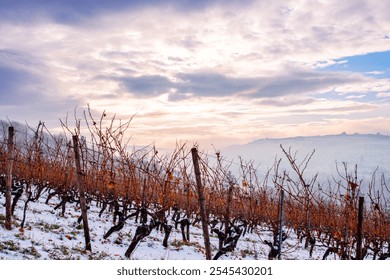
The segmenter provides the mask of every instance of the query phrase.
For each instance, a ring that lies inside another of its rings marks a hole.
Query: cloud
[[[180,73],[174,76],[172,80],[160,75],[140,76],[110,77],[104,77],[105,79],[118,80],[127,92],[134,94],[137,97],[143,98],[154,97],[164,94],[169,93],[169,99],[172,101],[177,101],[190,98],[199,97],[219,97],[236,95],[242,92],[256,88],[257,80],[254,78],[236,78],[217,73],[209,72],[203,72],[201,73]]]
[[[367,80],[363,75],[353,73],[337,72],[321,72],[309,71],[303,72],[300,71],[296,72],[292,72],[281,75],[274,75],[276,76],[260,79],[259,88],[255,94],[251,95],[252,97],[263,98],[277,97],[291,95],[302,95],[323,93],[331,91],[340,86],[345,85],[354,84]]]
[[[2,76],[0,103],[2,114],[5,110],[5,104],[21,105],[20,118],[33,117],[34,111],[56,121],[63,112],[72,111],[75,105],[81,106],[88,102],[97,109],[108,109],[120,114],[164,112],[168,115],[160,118],[149,118],[150,122],[141,124],[134,133],[141,133],[152,125],[159,126],[172,122],[179,116],[184,119],[180,126],[185,127],[186,123],[198,123],[201,128],[213,120],[216,135],[225,131],[242,135],[246,133],[255,136],[257,127],[265,125],[264,116],[280,116],[286,124],[293,114],[300,114],[301,123],[311,122],[310,106],[317,106],[325,114],[330,112],[335,101],[350,101],[349,96],[366,95],[355,108],[360,117],[371,118],[386,114],[383,105],[371,106],[369,102],[383,101],[389,91],[389,80],[380,75],[330,71],[325,66],[342,63],[357,55],[390,50],[390,41],[386,39],[390,29],[390,3],[386,1],[363,0],[341,1],[309,1],[303,0],[287,2],[273,1],[206,1],[118,1],[88,0],[22,1],[2,1],[0,12],[0,56]],[[232,127],[234,116],[239,117],[240,127]],[[34,99],[43,101],[28,108],[26,104]],[[343,114],[341,109],[333,114]],[[165,130],[168,138],[171,130]],[[219,113],[210,114],[217,108]],[[275,123],[266,123],[270,127]]]
[[[136,97],[147,98],[159,96],[165,94],[169,94],[169,101],[180,101],[184,99],[203,97],[221,97],[232,96],[249,98],[254,99],[265,98],[269,100],[271,98],[295,95],[293,96],[324,93],[337,89],[340,90],[341,86],[352,86],[360,83],[367,82],[368,78],[360,74],[344,72],[317,72],[312,70],[310,71],[300,71],[276,74],[270,77],[253,77],[249,78],[233,77],[213,72],[185,73],[180,73],[174,76],[171,80],[166,77],[157,75],[141,76],[112,77],[113,80],[119,80],[127,92],[133,93]],[[274,101],[275,106],[278,101]]]
[[[86,18],[109,12],[112,12],[130,8],[135,9],[141,8],[145,6],[144,2],[148,2],[148,5],[158,4],[159,1],[118,1],[96,0],[85,0],[81,1],[75,0],[60,0],[54,1],[36,0],[37,1],[22,0],[16,1],[8,0],[1,1],[2,7],[0,14],[4,20],[21,21],[41,21],[42,19],[49,19],[56,22],[64,24],[73,24],[78,23]]]
[[[348,63],[348,60],[334,61],[336,60],[330,59],[332,60],[325,61],[321,61],[317,63],[312,67],[315,68],[324,68],[334,65],[342,65]]]
[[[360,99],[366,97],[366,95],[364,94],[360,94],[362,95],[352,95],[346,96],[346,99]]]
[[[41,79],[26,71],[5,66],[0,65],[0,104],[4,106],[5,105],[30,104],[38,103],[42,101],[43,94],[39,91],[43,89]]]
[[[378,79],[366,77],[359,82],[357,83],[352,83],[338,86],[335,91],[341,93],[341,94],[354,93],[359,93],[380,92],[385,92],[390,90],[390,79]]]
[[[154,97],[168,92],[173,87],[173,83],[165,77],[157,75],[149,75],[151,76],[128,77],[121,78],[119,79],[127,91],[133,93],[138,96],[145,97]]]
[[[3,20],[23,22],[52,21],[62,24],[73,25],[83,23],[89,18],[99,16],[103,14],[119,12],[125,10],[131,10],[135,12],[141,11],[147,8],[154,7],[158,9],[169,7],[169,8],[182,13],[196,11],[202,11],[211,5],[222,4],[227,5],[221,0],[200,0],[194,1],[184,0],[168,0],[164,1],[156,0],[124,0],[120,1],[100,0],[58,0],[54,1],[38,0],[33,1],[27,0],[20,0],[16,1],[8,0],[2,0],[1,5],[0,16]],[[235,4],[241,4],[245,1],[231,1],[230,5]]]
[[[287,63],[314,66],[350,55],[360,54],[388,48],[376,34],[388,31],[385,15],[377,12],[376,4],[368,3],[367,11],[361,11],[350,4],[311,2],[302,1],[300,5],[273,3],[265,4],[261,1],[244,1],[240,6],[218,2],[203,1],[199,4],[195,5],[187,1],[152,2],[144,1],[59,1],[58,8],[49,1],[39,1],[28,6],[33,14],[35,10],[42,10],[51,15],[52,10],[67,11],[72,15],[81,14],[82,21],[67,27],[54,20],[49,24],[42,26],[38,23],[26,25],[22,23],[6,26],[2,38],[31,38],[26,46],[14,46],[18,48],[28,48],[40,52],[59,52],[60,56],[49,56],[51,60],[60,60],[63,56],[69,59],[68,64],[81,63],[100,68],[128,66],[138,70],[138,75],[160,75],[173,71],[177,73],[205,69],[224,74],[244,76],[266,76],[284,69]],[[13,9],[5,9],[17,16],[23,4],[14,4]],[[347,9],[352,9],[357,20],[349,20]],[[333,22],[328,20],[328,14],[339,16]],[[327,36],[318,35],[319,29],[331,34]],[[114,57],[106,57],[109,53],[123,55]],[[366,20],[370,17],[375,18],[374,22]],[[360,35],[356,36],[355,30],[359,30]],[[15,30],[19,25],[24,28]],[[32,1],[21,1],[27,3]]]
[[[377,92],[377,97],[390,97],[390,92],[379,92],[378,94]]]
[[[377,106],[369,104],[349,103],[340,103],[336,105],[335,103],[333,107],[328,106],[320,107],[319,108],[318,104],[312,108],[308,108],[300,109],[289,110],[289,113],[293,114],[312,115],[332,116],[333,115],[339,116],[346,115],[351,115],[362,112],[367,112],[371,111],[377,107]]]
[[[368,71],[370,72],[365,72],[366,74],[373,75],[381,75],[385,73],[384,71]]]
[[[277,107],[283,107],[283,108],[292,106],[312,104],[316,100],[312,98],[305,98],[289,97],[287,98],[283,97],[281,98],[264,98],[259,101],[258,100],[258,104],[263,105]]]
[[[178,75],[180,82],[176,84],[176,91],[175,95],[180,95],[190,94],[194,96],[225,96],[234,95],[254,88],[256,84],[256,79],[227,77],[229,76],[217,73],[212,73],[182,73]]]
[[[68,111],[83,103],[83,96],[70,96],[62,93],[59,87],[52,81],[54,80],[49,74],[48,67],[36,57],[23,52],[4,49],[0,51],[0,110],[1,112],[0,119],[4,119],[8,117],[13,120],[24,122],[33,123],[41,120],[51,124],[58,125],[58,119]]]

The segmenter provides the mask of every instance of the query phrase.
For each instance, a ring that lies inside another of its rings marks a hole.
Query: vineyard
[[[239,176],[232,174],[230,162],[218,151],[210,155],[186,144],[178,144],[171,153],[161,153],[152,145],[141,149],[131,148],[125,136],[130,128],[131,119],[125,122],[107,117],[105,113],[96,119],[88,109],[81,119],[75,118],[74,126],[69,125],[68,120],[61,122],[64,133],[52,134],[42,122],[24,131],[14,131],[11,125],[3,125],[0,142],[0,199],[6,203],[0,205],[1,238],[3,233],[17,228],[20,236],[31,230],[31,220],[38,215],[35,205],[39,202],[44,205],[45,215],[52,215],[53,219],[72,219],[71,227],[84,236],[81,251],[92,252],[96,242],[118,247],[117,256],[128,259],[144,248],[142,244],[147,239],[160,244],[151,243],[149,250],[161,251],[174,247],[179,250],[191,245],[195,246],[204,259],[221,259],[231,256],[237,257],[237,250],[243,251],[241,244],[249,238],[253,244],[261,244],[255,258],[287,259],[290,251],[301,248],[303,257],[308,259],[316,255],[318,259],[385,259],[390,257],[390,190],[383,175],[374,172],[371,181],[364,186],[366,191],[361,195],[362,184],[356,165],[351,167],[346,163],[337,167],[338,174],[326,182],[319,182],[316,175],[308,177],[305,172],[316,151],[302,156],[291,148],[281,146],[281,151],[290,165],[289,169],[281,169],[280,160],[276,158],[273,167],[261,176],[252,163],[241,160]],[[105,222],[104,230],[97,229],[98,219]],[[112,241],[114,236],[121,236],[125,241],[119,243]],[[1,240],[0,251],[6,248],[7,240]],[[56,233],[56,225],[51,223],[49,230]],[[131,226],[131,232],[124,232]]]

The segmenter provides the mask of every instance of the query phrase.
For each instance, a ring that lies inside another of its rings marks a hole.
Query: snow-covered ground
[[[131,242],[137,226],[133,218],[126,221],[126,225],[121,231],[113,233],[106,241],[103,236],[113,225],[113,215],[107,211],[99,218],[98,214],[100,209],[92,203],[91,208],[88,212],[88,218],[92,243],[92,253],[84,251],[84,234],[82,226],[76,222],[81,210],[74,204],[67,204],[65,216],[61,216],[61,209],[53,210],[59,202],[58,198],[53,198],[48,205],[44,204],[47,192],[36,202],[29,202],[26,221],[24,230],[19,230],[23,212],[24,201],[19,200],[15,213],[13,228],[10,232],[4,228],[5,210],[4,206],[5,200],[4,196],[0,194],[0,259],[98,259],[111,260],[128,259],[123,255]],[[182,242],[181,231],[173,229],[166,249],[162,244],[164,236],[162,232],[153,230],[151,234],[139,243],[130,259],[149,260],[197,260],[205,259],[203,237],[201,227],[198,225],[191,228],[190,242],[186,244]],[[239,240],[235,251],[222,256],[220,259],[241,260],[268,259],[269,247],[262,242],[266,240],[272,241],[271,233],[268,229],[258,227],[255,232],[242,236]],[[283,244],[282,259],[310,259],[308,250],[303,248],[304,244],[299,243],[293,232],[289,232],[289,237]],[[317,245],[314,250],[312,259],[321,259],[326,248]],[[217,252],[218,240],[215,234],[211,238],[213,257]],[[339,257],[332,255],[327,259],[334,259]]]

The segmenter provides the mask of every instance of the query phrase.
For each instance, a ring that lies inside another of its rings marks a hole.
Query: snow
[[[0,216],[0,259],[14,260],[23,259],[49,259],[86,260],[90,259],[115,260],[123,260],[127,259],[124,254],[132,239],[138,224],[132,218],[127,220],[125,226],[121,231],[113,233],[106,241],[102,236],[113,226],[113,214],[107,211],[99,219],[98,215],[100,210],[93,202],[88,212],[88,217],[92,247],[92,253],[84,250],[84,235],[82,226],[76,222],[80,214],[80,209],[74,204],[67,204],[65,215],[61,217],[61,209],[53,210],[60,201],[54,197],[46,206],[45,201],[47,193],[44,193],[37,202],[30,202],[28,206],[25,229],[21,230],[19,226],[23,215],[23,201],[19,201],[16,208],[12,230],[8,231],[4,227],[4,215]],[[182,242],[181,232],[173,227],[168,244],[168,249],[162,246],[164,234],[154,229],[150,235],[140,242],[130,259],[137,260],[205,260],[202,230],[199,224],[190,228],[190,243]],[[269,247],[263,243],[263,240],[272,240],[272,234],[267,228],[259,227],[252,233],[248,233],[240,238],[235,250],[219,257],[223,260],[245,260],[268,259]],[[303,244],[299,243],[294,233],[290,232],[289,237],[283,244],[282,259],[321,259],[326,248],[319,246],[314,249],[313,257],[309,258],[309,251],[303,248]],[[217,237],[214,233],[211,238],[213,256],[217,253],[218,241]],[[5,201],[4,195],[0,195],[0,213],[5,213],[4,205]],[[329,259],[334,259],[333,254]]]

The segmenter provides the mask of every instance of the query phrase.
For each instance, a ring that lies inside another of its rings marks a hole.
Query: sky
[[[128,132],[134,145],[147,145],[153,143],[161,147],[173,147],[178,142],[198,143],[205,147],[247,143],[256,139],[346,133],[375,133],[390,134],[390,12],[390,1],[376,0],[342,0],[252,1],[170,0],[166,1],[40,0],[0,0],[0,119],[9,119],[35,126],[41,120],[54,131],[61,131],[59,118],[64,120],[68,114],[70,124],[76,110],[77,119],[89,105],[96,118],[105,110],[109,120],[115,113],[117,119],[126,120],[134,116]]]

